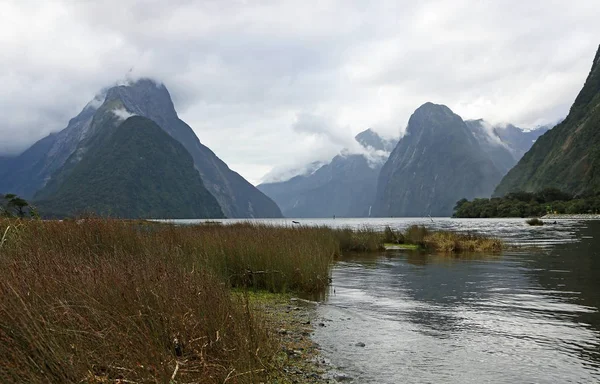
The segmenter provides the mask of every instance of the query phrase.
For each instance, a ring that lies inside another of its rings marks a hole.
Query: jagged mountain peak
[[[281,212],[275,203],[259,191],[238,174],[233,171],[208,148],[202,144],[190,126],[179,119],[169,92],[163,83],[147,78],[141,78],[134,81],[130,80],[116,84],[101,91],[84,108],[79,115],[69,121],[69,125],[59,133],[41,140],[15,160],[20,166],[21,172],[14,172],[10,175],[4,175],[1,168],[0,192],[7,190],[14,191],[26,197],[36,196],[49,198],[60,189],[63,182],[78,163],[87,156],[89,148],[107,142],[115,127],[130,117],[136,115],[151,120],[182,145],[193,158],[194,166],[208,190],[216,199],[227,217],[236,218],[259,217],[281,217]]]
[[[414,111],[413,116],[419,117],[420,116],[428,116],[432,114],[449,115],[454,115],[453,111],[450,108],[443,104],[438,104],[431,102],[426,102],[420,106]]]
[[[451,111],[447,106],[431,103],[425,103],[416,110],[410,118],[407,128],[407,133],[399,142],[380,172],[375,203],[373,210],[376,216],[449,216],[456,201],[464,196],[475,197],[488,196],[502,176],[501,172],[487,156],[476,137],[461,117]]]
[[[168,89],[164,84],[149,78],[142,78],[132,82],[115,86],[107,90],[106,95],[105,102],[117,99],[123,103],[123,107],[131,114],[145,116],[153,120],[162,126],[167,126],[169,120],[177,119],[178,117]]]
[[[419,132],[419,138],[424,133],[435,134],[439,129],[446,130],[458,127],[463,128],[464,124],[462,118],[453,112],[450,108],[445,105],[428,102],[416,109],[409,119],[406,131],[406,135],[409,136]]]
[[[397,140],[391,139],[386,139],[381,136],[376,132],[370,128],[366,130],[361,132],[355,136],[355,140],[363,147],[367,149],[370,147],[376,150],[388,152],[391,152],[397,143]]]

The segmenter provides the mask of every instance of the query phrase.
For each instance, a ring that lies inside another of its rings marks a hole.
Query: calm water
[[[457,224],[449,220],[440,226],[494,233],[516,243],[537,243],[546,246],[536,251],[508,252],[499,256],[482,255],[463,258],[452,258],[395,251],[372,255],[355,256],[338,262],[333,271],[333,286],[328,298],[318,311],[326,327],[316,329],[315,340],[322,346],[324,355],[337,367],[360,383],[600,383],[600,222],[563,222],[541,228],[523,228],[522,220],[482,221],[461,221]]]
[[[600,222],[561,221],[541,227],[529,227],[523,219],[493,220],[428,219],[369,219],[299,220],[301,224],[382,228],[387,225],[400,229],[416,223],[432,227],[494,234],[524,248],[499,255],[481,255],[459,258],[395,251],[365,255],[354,255],[337,262],[332,272],[333,284],[327,297],[317,310],[325,327],[316,327],[314,338],[322,347],[324,356],[341,372],[353,378],[355,383],[600,383]],[[290,220],[259,220],[270,225],[293,225]]]

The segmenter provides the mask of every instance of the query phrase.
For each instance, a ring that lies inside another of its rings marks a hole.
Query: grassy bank
[[[332,229],[321,227],[276,227],[247,224],[184,226],[131,221],[88,219],[76,221],[38,221],[0,220],[0,383],[126,382],[205,383],[233,383],[286,382],[282,375],[281,336],[274,330],[267,313],[253,304],[251,296],[240,292],[260,290],[276,293],[295,292],[313,293],[323,289],[329,282],[329,273],[333,260],[344,252],[381,250],[387,234],[366,230]],[[430,232],[425,229],[411,229],[405,235],[405,241],[424,245],[452,243],[442,232]]]
[[[344,251],[378,249],[382,245],[373,241],[370,231],[333,230],[325,228],[278,228],[246,224],[230,225],[177,226],[142,222],[91,219],[76,221],[32,221],[0,220],[0,378],[0,382],[56,383],[71,382],[148,382],[251,383],[269,380],[279,369],[272,363],[280,347],[260,311],[253,309],[246,296],[231,292],[232,288],[257,289],[280,293],[290,291],[313,293],[327,285],[332,261]]]

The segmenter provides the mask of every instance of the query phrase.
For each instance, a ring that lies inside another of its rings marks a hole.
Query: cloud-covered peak
[[[368,129],[360,133],[355,136],[355,140],[365,148],[368,149],[369,147],[374,150],[378,150],[387,152],[391,152],[399,140],[395,139],[386,139],[382,137],[370,128]]]
[[[429,99],[443,102],[465,119],[482,117],[491,122],[509,121],[524,127],[545,124],[566,115],[588,73],[589,63],[598,47],[600,3],[594,0],[538,2],[513,0],[485,2],[423,0],[416,2],[330,0],[308,8],[302,1],[158,1],[110,0],[98,2],[58,0],[45,2],[2,2],[0,9],[4,21],[0,27],[3,53],[0,63],[0,112],[2,116],[0,152],[17,153],[51,132],[61,130],[101,88],[125,76],[125,82],[147,77],[165,81],[180,116],[193,128],[202,141],[242,175],[255,181],[278,164],[298,165],[332,157],[344,147],[353,147],[353,136],[371,126],[383,137],[399,137],[416,107]],[[319,134],[295,128],[299,115],[327,116],[332,122]]]

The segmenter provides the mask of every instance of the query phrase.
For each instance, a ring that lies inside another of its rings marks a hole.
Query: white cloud
[[[131,113],[124,108],[122,107],[111,110],[111,111],[116,117],[123,121],[129,119],[127,118],[131,117],[136,115],[133,113]]]
[[[527,2],[519,0],[484,2],[457,0],[396,1],[326,0],[307,3],[293,0],[250,2],[236,0],[204,1],[157,1],[109,0],[100,2],[23,0],[18,2],[0,2],[0,82],[4,88],[0,95],[0,152],[17,152],[49,133],[61,129],[103,88],[124,78],[146,76],[161,80],[169,89],[181,117],[197,132],[199,139],[242,175],[255,182],[275,167],[304,165],[315,160],[327,160],[352,143],[354,135],[370,126],[386,136],[397,136],[403,131],[412,112],[425,101],[446,104],[465,119],[483,118],[494,124],[506,121],[525,128],[554,121],[565,115],[587,75],[598,44],[600,3],[595,0]]]

